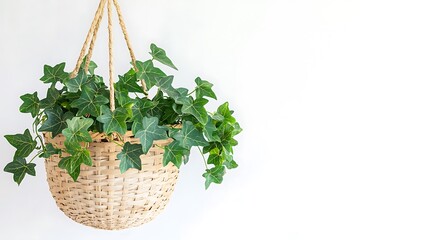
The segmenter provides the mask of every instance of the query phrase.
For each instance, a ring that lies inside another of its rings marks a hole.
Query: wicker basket
[[[150,221],[158,215],[165,207],[169,200],[177,181],[179,171],[172,163],[163,168],[162,162],[164,150],[153,146],[146,155],[141,156],[142,170],[130,169],[122,175],[119,169],[119,162],[116,156],[123,149],[114,143],[106,141],[106,135],[98,133],[92,133],[93,142],[89,146],[93,163],[92,167],[82,165],[80,176],[75,183],[66,171],[57,167],[60,160],[59,154],[46,159],[45,164],[50,190],[57,205],[68,217],[77,222],[95,228],[110,230],[124,229],[141,225]],[[54,138],[49,134],[45,134],[45,142],[50,143],[59,148],[64,148],[64,136],[59,135]],[[124,137],[124,142],[140,143],[139,139],[134,137],[129,131]],[[154,141],[154,145],[167,146],[172,139]]]

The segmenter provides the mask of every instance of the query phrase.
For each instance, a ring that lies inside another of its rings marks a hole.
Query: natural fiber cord
[[[85,72],[88,72],[89,66],[91,61],[89,60],[92,59],[93,50],[95,45],[96,40],[99,27],[104,14],[104,7],[106,2],[104,2],[104,4],[102,8],[101,7],[101,12],[97,20],[97,21],[92,37],[86,60],[85,65],[85,69],[84,67]]]
[[[124,21],[122,13],[119,5],[117,1],[118,0],[113,0],[114,3],[116,8],[119,21],[126,43],[130,54],[131,60],[132,58],[132,63],[136,72],[138,71],[137,65],[136,62],[136,58],[133,50],[131,44],[126,27]],[[148,95],[147,91],[147,87],[145,82],[142,78],[141,83],[143,92],[146,96]]]
[[[123,229],[138,226],[150,221],[162,211],[168,202],[176,184],[179,170],[171,163],[164,167],[162,162],[164,151],[163,147],[167,146],[173,139],[168,139],[155,141],[147,154],[141,156],[142,170],[130,169],[121,175],[119,166],[120,162],[116,157],[123,149],[117,143],[111,142],[109,137],[102,133],[91,133],[92,143],[89,143],[89,149],[93,163],[91,167],[81,165],[79,179],[75,183],[66,170],[58,168],[58,164],[62,157],[68,157],[67,153],[60,156],[56,154],[45,160],[45,164],[50,190],[59,208],[69,217],[79,223],[96,228],[110,230]],[[104,9],[107,3],[108,18],[109,50],[109,72],[110,106],[111,111],[115,110],[112,17],[112,8],[114,4],[135,71],[138,71],[135,57],[124,22],[122,14],[117,0],[101,0],[82,48],[75,68],[70,75],[71,79],[76,77],[88,50],[84,67],[84,72],[88,71],[100,24],[104,13]],[[51,143],[57,148],[64,149],[65,137],[61,134],[52,139],[51,133],[44,133],[45,143]],[[134,137],[130,131],[122,137],[125,142],[140,143],[139,139]],[[147,90],[144,80],[142,80],[142,88],[147,97]],[[118,137],[116,133],[112,135]]]
[[[110,98],[110,108],[112,112],[115,110],[115,105],[114,84],[114,77],[113,48],[113,43],[112,22],[112,0],[108,0],[108,34],[109,42],[108,40],[109,54],[109,78]]]
[[[70,78],[75,78],[79,70],[85,55],[89,42],[92,37],[95,30],[96,30],[97,22],[102,14],[104,6],[105,6],[106,0],[101,0],[100,2],[94,18],[89,31],[86,38],[80,53],[80,55],[76,64],[75,68],[71,74],[70,73]],[[89,59],[86,60],[90,61]]]

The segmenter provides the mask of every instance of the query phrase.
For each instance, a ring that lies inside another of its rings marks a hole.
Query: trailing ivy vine
[[[171,162],[179,168],[188,161],[191,148],[196,147],[202,155],[206,169],[204,175],[206,189],[213,183],[220,184],[227,169],[233,169],[238,166],[233,157],[233,147],[239,143],[233,138],[242,131],[227,102],[219,106],[216,111],[210,112],[205,108],[210,99],[217,99],[211,83],[198,77],[195,81],[196,87],[190,91],[185,88],[175,88],[173,84],[174,76],[168,76],[154,64],[160,63],[177,70],[176,66],[167,56],[165,51],[154,44],[150,45],[152,59],[136,62],[137,69],[131,69],[120,77],[115,84],[115,104],[117,108],[112,112],[109,108],[109,90],[101,76],[95,74],[96,64],[91,62],[87,73],[82,67],[76,77],[70,78],[69,73],[65,72],[65,63],[44,67],[44,75],[40,80],[49,86],[45,98],[40,99],[37,92],[20,96],[23,102],[19,110],[24,113],[29,113],[34,120],[31,129],[26,129],[22,134],[6,135],[6,139],[16,150],[13,160],[3,170],[12,174],[15,182],[19,185],[26,175],[36,176],[34,159],[39,158],[48,158],[55,154],[68,154],[59,161],[59,167],[66,170],[73,179],[77,182],[82,164],[93,166],[88,147],[92,140],[90,132],[103,132],[110,136],[110,141],[122,146],[122,152],[117,155],[122,173],[131,168],[142,170],[140,156],[147,153],[156,140],[172,138],[173,142],[165,147],[163,162],[164,166]],[[65,136],[65,150],[51,144],[45,144],[42,136],[43,132],[50,133],[54,137],[60,134]],[[133,144],[123,141],[121,136],[131,130],[135,137],[140,139],[141,144]],[[148,97],[139,81],[144,81],[148,90],[156,87],[157,93],[152,99]]]

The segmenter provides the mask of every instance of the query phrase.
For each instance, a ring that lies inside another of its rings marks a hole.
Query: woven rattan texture
[[[66,171],[58,167],[59,155],[55,155],[45,160],[45,164],[50,190],[59,208],[70,218],[79,223],[99,229],[116,230],[138,226],[150,221],[164,209],[169,200],[177,181],[179,171],[172,163],[163,168],[162,162],[164,150],[154,145],[165,146],[171,143],[171,139],[155,141],[147,155],[141,155],[142,170],[130,169],[122,175],[119,169],[119,161],[116,156],[121,151],[121,147],[111,142],[107,142],[104,134],[92,134],[93,141],[89,146],[93,163],[92,167],[82,165],[80,175],[77,182],[73,181]],[[49,134],[45,134],[45,141],[59,148],[64,148],[64,136],[59,135],[52,139]],[[124,142],[139,143],[139,139],[132,136],[130,131],[124,137]]]

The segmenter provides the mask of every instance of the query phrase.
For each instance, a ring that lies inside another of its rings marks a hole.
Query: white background
[[[19,188],[8,173],[0,173],[0,239],[14,240],[123,239],[199,239],[330,239],[429,239],[429,113],[429,2],[413,0],[402,1],[388,0],[216,0],[126,0],[120,1],[138,59],[148,59],[149,44],[153,42],[164,48],[180,70],[176,75],[176,85],[191,87],[196,76],[212,81],[220,102],[211,104],[212,109],[228,99],[245,131],[237,138],[240,142],[235,157],[240,167],[226,175],[223,185],[216,185],[205,191],[203,185],[201,156],[193,152],[190,164],[183,167],[178,185],[166,210],[155,221],[138,228],[114,232],[96,230],[74,223],[59,211],[49,193],[42,160],[38,160],[37,177],[27,177]],[[0,0],[0,105],[2,112],[0,135],[18,133],[30,126],[31,118],[18,112],[21,94],[38,90],[43,94],[45,87],[38,79],[42,76],[43,65],[67,62],[67,70],[71,71],[97,5],[98,0]],[[106,31],[103,23],[94,58],[100,67],[99,72],[106,75],[107,57]],[[130,66],[125,44],[117,30],[115,38],[117,72],[122,73]],[[0,168],[4,167],[13,155],[13,148],[0,138]]]

